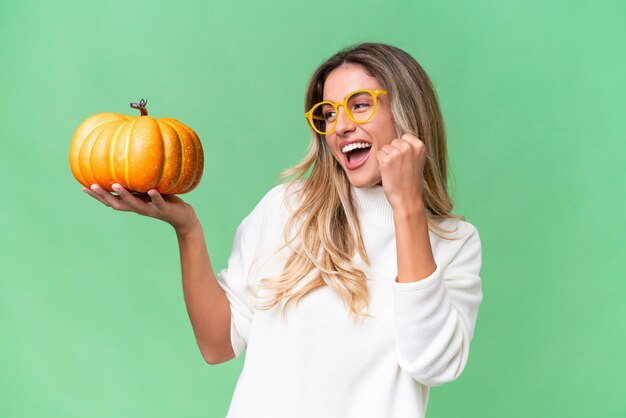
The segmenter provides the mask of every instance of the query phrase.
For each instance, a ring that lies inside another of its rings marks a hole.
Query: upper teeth
[[[347,145],[342,148],[342,153],[346,153],[355,149],[360,148],[360,149],[367,148],[371,147],[373,145],[366,143],[353,143]]]

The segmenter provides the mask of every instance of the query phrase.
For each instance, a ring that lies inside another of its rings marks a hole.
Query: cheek
[[[385,145],[389,145],[396,136],[395,128],[386,126],[380,129],[375,133],[376,143],[378,149],[382,148]]]
[[[391,141],[397,137],[397,134],[394,121],[390,114],[381,115],[381,119],[378,120],[375,126],[372,126],[370,133],[375,141],[376,144],[379,149],[383,146],[391,143]]]
[[[338,151],[333,154],[336,161],[341,167],[343,167],[345,163],[344,154],[339,151]]]
[[[337,148],[339,140],[334,134],[325,137],[325,141],[326,145],[329,149],[329,150],[333,151]]]
[[[333,137],[327,137],[325,140],[327,141],[326,145],[330,152],[335,158],[337,160],[338,160],[340,163],[343,156],[335,142],[339,140]]]
[[[386,132],[386,136],[387,138],[391,138],[391,140],[397,137],[397,133],[396,126],[395,122],[391,114],[387,112],[385,115],[384,122],[383,124]]]

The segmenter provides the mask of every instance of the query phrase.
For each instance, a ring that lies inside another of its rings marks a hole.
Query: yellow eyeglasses
[[[345,112],[348,118],[355,123],[360,124],[370,121],[375,114],[378,95],[387,94],[386,90],[374,90],[360,89],[349,94],[341,101],[337,102],[323,101],[314,105],[305,115],[310,125],[314,131],[322,135],[326,135],[332,133],[335,128],[339,106],[343,106]]]

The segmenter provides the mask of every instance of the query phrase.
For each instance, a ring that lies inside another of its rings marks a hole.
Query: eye
[[[353,113],[358,113],[370,111],[373,107],[374,100],[371,95],[367,92],[361,92],[356,94],[349,98],[348,102],[349,108]]]
[[[365,101],[361,101],[359,102],[353,103],[352,108],[353,111],[366,110],[370,109],[372,107],[372,103]]]
[[[324,107],[324,108],[322,112],[323,119],[327,121],[331,121],[335,118],[336,114],[335,110],[331,107],[330,106],[328,107]]]

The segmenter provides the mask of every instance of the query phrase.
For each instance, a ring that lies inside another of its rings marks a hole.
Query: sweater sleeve
[[[420,383],[431,386],[437,386],[457,379],[463,371],[468,359],[470,344],[474,331],[479,306],[482,301],[481,281],[479,277],[482,263],[482,254],[481,241],[477,230],[473,225],[466,223],[469,231],[461,238],[445,244],[449,246],[448,253],[436,261],[437,268],[429,277],[415,282],[405,283],[393,282],[394,307],[399,363],[400,367]]]
[[[253,316],[254,300],[246,291],[246,272],[248,271],[251,257],[251,250],[244,241],[246,218],[238,227],[236,231],[232,246],[232,250],[228,262],[227,267],[221,270],[217,275],[218,282],[224,290],[230,304],[231,316],[230,338],[232,347],[236,357],[238,357],[246,346]]]
[[[256,297],[250,287],[254,280],[253,266],[258,244],[262,238],[265,219],[268,206],[280,192],[280,188],[276,187],[265,195],[253,210],[239,225],[235,233],[231,251],[226,268],[222,269],[216,276],[219,284],[224,290],[229,302],[231,311],[231,327],[230,332],[231,344],[236,357],[240,355],[247,345],[256,304]]]

